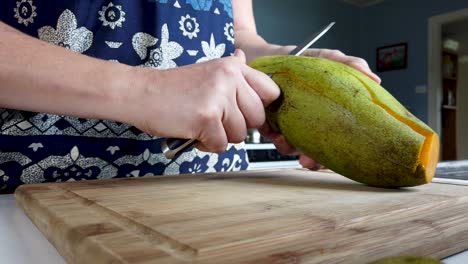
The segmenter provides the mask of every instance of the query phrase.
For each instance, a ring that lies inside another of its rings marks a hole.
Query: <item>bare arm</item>
[[[208,151],[221,152],[225,150],[228,142],[235,143],[243,141],[247,133],[247,127],[258,127],[264,123],[265,118],[263,108],[279,96],[279,90],[275,83],[266,75],[252,69],[245,64],[245,54],[239,51],[233,56],[168,70],[160,70],[129,66],[92,58],[46,43],[23,34],[0,22],[0,107],[81,117],[113,120],[133,125],[147,133],[155,136],[185,138],[192,138],[200,141],[198,147]]]
[[[67,50],[28,36],[0,22],[0,107],[58,114],[89,118],[109,119],[124,122],[125,118],[123,105],[127,99],[132,95],[124,91],[129,89],[132,84],[129,77],[133,74],[131,67],[120,64],[96,59]]]

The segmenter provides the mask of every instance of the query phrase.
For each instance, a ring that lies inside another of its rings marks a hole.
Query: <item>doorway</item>
[[[457,11],[435,16],[429,19],[428,27],[429,31],[428,46],[428,50],[429,54],[428,59],[429,64],[428,71],[428,123],[441,137],[441,160],[453,160],[468,159],[468,113],[468,80],[464,80],[468,77],[468,43],[464,43],[468,40],[468,9],[464,9]],[[462,26],[465,30],[461,30]]]

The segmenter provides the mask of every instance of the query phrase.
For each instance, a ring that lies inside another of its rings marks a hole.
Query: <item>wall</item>
[[[339,49],[348,54],[357,55],[359,51],[359,22],[360,8],[346,4],[339,0],[291,0],[287,1],[281,0],[254,0],[253,3],[258,33],[271,43],[296,45],[300,43],[309,36],[317,31],[327,24],[333,21],[338,23],[314,45],[314,47],[323,48]]]
[[[459,77],[457,91],[457,159],[468,159],[468,121],[467,123],[468,115],[468,61],[459,64],[459,71],[458,75]]]
[[[408,42],[409,47],[408,68],[404,70],[400,70],[381,73],[379,75],[383,81],[382,85],[398,99],[403,104],[410,108],[411,112],[427,123],[427,94],[415,94],[415,87],[418,85],[427,85],[428,79],[427,73],[428,65],[428,48],[427,44],[428,38],[428,18],[432,16],[457,10],[468,7],[468,0],[413,0],[409,1],[405,0],[386,0],[385,2],[361,10],[361,38],[359,54],[368,61],[372,69],[375,69],[375,57],[376,47],[399,43],[400,42]]]

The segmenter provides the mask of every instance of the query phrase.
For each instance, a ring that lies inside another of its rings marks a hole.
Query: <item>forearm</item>
[[[127,101],[131,101],[129,89],[132,85],[130,76],[132,71],[132,67],[96,59],[67,50],[28,36],[11,28],[0,22],[0,107],[22,110],[50,113],[88,118],[109,119],[124,122],[124,107]]]

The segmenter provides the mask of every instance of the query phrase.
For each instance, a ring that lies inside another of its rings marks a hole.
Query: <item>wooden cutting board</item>
[[[364,263],[387,256],[400,255],[423,255],[441,258],[468,249],[468,186],[432,183],[424,186],[402,189],[382,189],[370,187],[351,181],[337,174],[296,169],[292,170],[253,171],[235,173],[122,179],[22,186],[16,192],[17,202],[31,219],[68,262],[73,263],[318,263]]]

